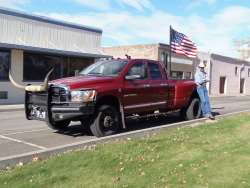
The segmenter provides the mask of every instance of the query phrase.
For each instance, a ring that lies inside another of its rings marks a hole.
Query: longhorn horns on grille
[[[52,69],[47,75],[44,80],[44,84],[42,85],[34,85],[24,86],[20,85],[15,81],[11,75],[10,71],[9,74],[9,78],[12,84],[16,87],[20,89],[26,90],[27,91],[36,92],[47,91],[48,89],[48,85],[49,77],[51,73],[54,69]]]

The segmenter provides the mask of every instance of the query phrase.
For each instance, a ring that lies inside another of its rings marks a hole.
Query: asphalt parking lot
[[[103,138],[97,138],[91,134],[90,130],[82,127],[79,122],[74,122],[64,131],[56,131],[48,128],[44,122],[40,121],[30,121],[26,120],[21,106],[17,105],[14,110],[0,110],[0,168],[16,165],[19,161],[26,162],[30,161],[34,157],[46,157],[50,155],[55,154],[69,150],[81,148],[87,145],[92,145],[107,141],[126,138],[130,137],[131,138],[139,137],[154,133],[162,130],[184,126],[186,126],[203,121],[205,119],[201,119],[189,121],[181,121],[177,113],[165,116],[160,116],[156,118],[143,118],[139,121],[131,119],[127,120],[127,130],[121,130],[118,134]],[[227,97],[211,97],[211,105],[214,115],[219,118],[231,115],[235,113],[249,112],[250,108],[250,96],[236,96],[238,97],[229,96]]]

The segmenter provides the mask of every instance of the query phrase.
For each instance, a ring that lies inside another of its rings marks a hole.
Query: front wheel
[[[200,117],[201,116],[201,112],[200,101],[198,98],[193,98],[192,100],[187,107],[181,109],[180,111],[180,115],[182,119],[189,120],[196,119]]]
[[[100,137],[107,136],[114,134],[118,131],[120,124],[120,117],[118,112],[117,109],[110,105],[100,105],[98,109],[95,114],[94,121],[90,127],[90,128],[92,132],[96,137]]]
[[[60,121],[51,123],[48,121],[46,121],[46,124],[51,128],[57,130],[62,130],[67,128],[71,121],[69,120],[64,120]]]

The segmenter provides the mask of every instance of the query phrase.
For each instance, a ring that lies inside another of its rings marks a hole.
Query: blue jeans
[[[201,106],[202,114],[203,116],[208,115],[212,115],[211,109],[210,106],[210,102],[207,89],[205,86],[197,86],[197,91],[199,95],[201,102]]]

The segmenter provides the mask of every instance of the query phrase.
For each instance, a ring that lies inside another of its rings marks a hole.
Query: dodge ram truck
[[[194,81],[190,79],[186,80],[177,79],[175,80],[169,79],[163,64],[157,61],[145,59],[114,59],[110,60],[100,61],[91,65],[80,72],[77,76],[48,81],[50,72],[46,77],[43,84],[39,86],[30,85],[24,86],[17,84],[9,73],[10,80],[16,87],[26,90],[25,95],[25,111],[27,120],[41,120],[46,122],[49,127],[59,130],[64,129],[69,125],[71,121],[80,121],[82,125],[90,127],[91,131],[95,136],[100,137],[111,135],[116,133],[120,127],[126,128],[126,118],[132,116],[142,116],[147,114],[164,113],[175,111],[179,111],[181,118],[188,120],[199,118],[201,114],[200,104],[200,100],[196,90],[196,85]]]

